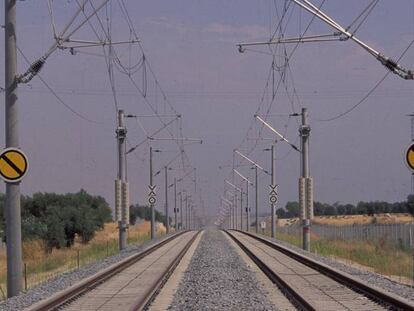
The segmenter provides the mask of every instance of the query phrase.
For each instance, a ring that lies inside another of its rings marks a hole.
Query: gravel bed
[[[297,252],[305,255],[311,258],[319,261],[330,266],[339,270],[345,272],[358,278],[365,281],[371,285],[381,288],[392,293],[409,300],[414,301],[414,290],[412,287],[395,282],[384,276],[373,272],[357,268],[338,261],[333,258],[324,257],[316,254],[307,252],[300,248],[286,242],[271,238],[266,236],[260,235],[262,237],[270,241],[275,242],[287,247]]]
[[[87,265],[79,269],[64,273],[50,279],[30,289],[26,292],[22,292],[20,295],[10,298],[5,301],[0,301],[0,311],[19,311],[24,309],[41,300],[48,298],[57,292],[65,289],[111,265],[116,263],[133,254],[144,250],[156,243],[165,239],[174,234],[170,234],[154,241],[149,241],[142,244],[128,247],[118,254],[95,262]]]
[[[208,229],[204,233],[187,270],[183,278],[175,295],[172,303],[168,310],[277,310],[260,290],[255,276],[231,245],[222,232],[218,230]]]

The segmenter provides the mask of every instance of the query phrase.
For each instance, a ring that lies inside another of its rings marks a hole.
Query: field
[[[332,240],[311,235],[311,252],[315,253],[322,256],[334,258],[347,264],[363,270],[372,271],[381,274],[401,283],[409,285],[413,285],[413,261],[412,252],[409,250],[400,249],[394,246],[388,244],[384,244],[379,241],[356,241]],[[303,246],[301,236],[287,234],[278,233],[276,238],[299,247]]]
[[[312,222],[315,224],[325,225],[340,226],[370,224],[376,223],[377,224],[407,224],[413,222],[413,217],[408,214],[376,214],[372,216],[366,215],[352,215],[330,216],[315,216]],[[290,219],[278,219],[278,226],[286,226],[294,224],[299,222],[299,218],[292,218]]]
[[[61,273],[72,270],[108,256],[114,255],[119,252],[118,245],[118,233],[117,224],[113,223],[107,223],[103,230],[97,232],[94,238],[87,244],[82,244],[77,241],[73,247],[69,249],[54,249],[49,255],[44,252],[45,247],[43,242],[39,240],[23,242],[24,279],[23,282],[26,289],[31,287]],[[135,226],[131,226],[128,233],[128,244],[140,244],[149,239],[150,223],[146,221]],[[6,253],[4,249],[0,251],[0,299],[4,299],[6,295]],[[165,234],[165,227],[161,224],[157,224],[157,231],[160,235]]]
[[[400,243],[394,243],[389,234],[387,237],[381,234],[374,238],[370,235],[362,234],[358,236],[358,228],[370,228],[372,229],[387,225],[391,233],[396,233],[395,227],[405,227],[413,223],[413,218],[408,214],[377,214],[372,216],[364,215],[334,216],[316,216],[312,222],[314,226],[314,230],[324,232],[326,233],[317,235],[314,231],[311,236],[311,251],[325,257],[331,257],[348,264],[366,270],[373,271],[405,284],[412,284],[414,278],[413,274],[414,264],[413,252],[410,248],[408,242],[399,240]],[[277,238],[281,240],[292,244],[301,247],[302,245],[300,221],[297,217],[292,219],[278,219],[279,232],[277,234]],[[344,229],[356,231],[353,238],[346,239],[341,237],[340,233],[347,231]],[[338,235],[334,236],[331,234],[335,227]],[[270,221],[267,220],[267,232],[270,227]],[[320,230],[320,228],[326,228],[326,230]]]

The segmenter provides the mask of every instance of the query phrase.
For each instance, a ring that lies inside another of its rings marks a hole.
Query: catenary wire
[[[343,112],[333,117],[332,117],[325,119],[314,119],[317,121],[324,122],[328,122],[336,120],[350,113],[351,112],[367,100],[376,90],[383,82],[388,76],[391,72],[392,71],[387,71],[386,73],[374,86],[365,96],[350,108]],[[397,60],[398,63],[404,56],[412,46],[414,44],[414,40],[411,41],[411,42],[401,55]]]

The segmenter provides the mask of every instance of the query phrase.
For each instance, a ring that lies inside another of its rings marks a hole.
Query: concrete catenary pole
[[[192,204],[191,206],[192,202],[190,201],[189,200],[188,211],[188,230],[191,230],[191,212]]]
[[[250,218],[249,201],[249,182],[250,181],[246,180],[246,231],[248,232],[250,228]]]
[[[155,207],[153,203],[150,204],[151,214],[151,240],[156,238],[155,231]],[[153,185],[153,150],[151,146],[150,148],[150,186],[152,189]]]
[[[234,229],[236,229],[237,231],[238,225],[238,201],[236,200],[234,207],[234,221],[235,221],[234,225]]]
[[[193,205],[191,205],[190,208],[190,221],[189,228],[191,231],[194,227],[194,214]]]
[[[234,191],[234,203],[232,207],[233,209],[233,229],[236,229],[237,230],[236,224],[237,218],[236,220],[237,203],[237,191],[238,190]],[[242,201],[243,197],[241,193],[240,194],[240,201]]]
[[[271,234],[272,238],[275,238],[276,236],[276,204],[271,203]],[[271,185],[273,185],[274,186],[276,182],[275,173],[275,147],[273,144],[271,147]]]
[[[189,212],[188,210],[189,216],[189,223],[188,227],[190,231],[192,228],[192,209],[193,207],[191,203],[189,206]]]
[[[168,203],[168,167],[166,166],[164,167],[165,175],[165,209],[166,227],[166,233],[168,234],[170,230],[169,212]]]
[[[118,143],[118,178],[122,186],[124,186],[126,179],[126,162],[125,145],[126,133],[127,131],[124,122],[124,111],[120,109],[118,112],[118,127],[116,131]],[[124,202],[125,197],[121,194],[121,218],[118,222],[119,232],[119,249],[122,250],[126,248],[127,242],[127,225],[125,222],[125,217]]]
[[[255,223],[256,233],[260,232],[259,231],[259,223],[258,206],[258,168],[256,164],[255,167],[255,217],[256,225]]]
[[[16,0],[5,0],[5,92],[5,130],[6,148],[11,147],[19,148],[18,113],[18,97],[17,88],[18,84],[17,77],[16,34]],[[6,183],[6,190],[5,214],[6,220],[7,254],[7,294],[9,298],[15,296],[22,290],[22,253],[21,230],[21,213],[20,190],[20,183]]]
[[[410,239],[412,250],[412,265],[413,269],[412,273],[413,277],[412,288],[414,288],[414,243],[412,242],[413,240],[412,233],[410,230]],[[414,113],[413,113],[409,115],[411,119],[411,142],[414,143]],[[414,195],[414,173],[412,170],[411,175],[411,190],[410,194],[413,195]],[[413,218],[412,225],[414,229],[414,220]]]
[[[240,229],[242,232],[243,228],[243,191],[241,186],[240,197]]]
[[[183,203],[182,192],[181,190],[179,194],[180,196],[180,225],[179,227],[182,231],[183,227]]]
[[[174,178],[174,227],[176,232],[178,230],[177,221],[177,212],[178,214],[177,205],[177,191],[176,182],[176,178]]]
[[[313,215],[313,197],[312,180],[310,179],[309,158],[309,145],[310,127],[308,124],[308,113],[306,108],[302,108],[302,124],[299,130],[301,138],[301,170],[302,168],[301,176],[299,184],[299,199],[301,207],[302,216],[303,236],[303,249],[310,252],[310,221]]]
[[[185,230],[188,230],[188,195],[186,194],[185,198],[184,202],[185,200],[185,219],[186,217],[185,222]]]

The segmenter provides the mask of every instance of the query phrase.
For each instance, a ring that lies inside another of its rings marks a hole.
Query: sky
[[[168,100],[181,115],[184,137],[202,139],[203,144],[190,144],[185,148],[192,166],[197,168],[197,197],[203,197],[206,214],[213,215],[217,212],[225,178],[232,178],[233,149],[239,148],[265,168],[270,169],[270,154],[262,150],[270,146],[270,141],[263,139],[251,153],[255,140],[243,140],[247,134],[249,138],[274,138],[271,133],[252,120],[255,113],[265,114],[271,100],[271,86],[264,92],[272,60],[269,47],[256,47],[241,54],[237,51],[236,42],[268,41],[274,31],[285,1],[277,0],[246,1],[140,0],[124,0],[151,67]],[[330,203],[356,203],[360,201],[382,200],[391,202],[405,200],[411,189],[410,174],[404,162],[404,153],[411,140],[410,118],[405,115],[413,112],[413,83],[390,74],[366,100],[349,114],[330,122],[320,121],[339,114],[354,106],[383,78],[387,71],[377,60],[351,41],[300,44],[289,61],[289,70],[284,83],[289,94],[295,87],[297,95],[292,102],[283,90],[277,93],[269,112],[268,122],[281,131],[293,142],[298,143],[298,120],[287,115],[307,106],[310,116],[310,167],[315,186],[315,200]],[[92,122],[79,118],[58,101],[37,77],[19,88],[20,147],[28,154],[30,169],[22,184],[22,193],[49,192],[75,192],[82,188],[94,194],[104,196],[113,207],[114,197],[114,182],[117,172],[117,155],[115,135],[116,112],[102,49],[83,49],[76,56],[59,49],[48,59],[40,74],[65,103]],[[358,31],[357,37],[387,56],[397,60],[414,38],[414,2],[407,0],[379,2]],[[44,54],[54,41],[46,1],[18,1],[17,31],[18,45],[30,62]],[[300,173],[299,154],[282,142],[277,143],[276,179],[279,186],[279,207],[297,199],[297,180]],[[131,203],[146,204],[148,179],[148,143],[128,156],[128,178],[130,183]],[[143,115],[152,114],[145,102],[125,75],[115,69],[115,82],[118,98],[118,106],[130,114]],[[325,0],[323,10],[345,27],[372,1],[364,0],[334,1]],[[290,20],[285,29],[286,36],[297,36],[311,21],[312,16],[290,3]],[[118,6],[119,1],[111,0],[113,7],[112,32],[114,41],[130,40],[130,32]],[[54,1],[53,8],[57,28],[61,30],[77,7],[75,0]],[[173,141],[156,141],[151,144],[163,152],[154,155],[154,165],[157,170],[177,154],[177,147]],[[148,98],[160,114],[170,112],[153,82],[148,84]],[[145,134],[135,119],[127,119],[129,144],[134,145],[145,139]],[[268,196],[269,176],[259,174],[260,211],[269,211]],[[124,64],[133,63],[139,58],[132,53],[130,44],[116,46],[117,53]],[[306,34],[333,33],[332,29],[319,20],[313,20]],[[399,62],[406,68],[414,68],[414,48],[410,48]],[[73,38],[84,40],[95,40],[93,32],[86,24]],[[141,118],[142,126],[150,133],[160,127],[154,118]],[[163,181],[161,173],[155,179],[158,189],[158,209],[163,209]],[[236,165],[243,165],[238,169],[251,179],[254,175],[245,162],[235,156]],[[19,72],[24,72],[28,66],[20,54],[18,60]],[[4,86],[4,66],[0,66],[0,86]],[[4,109],[0,109],[0,128],[4,128]],[[171,170],[170,179],[181,176],[181,171]],[[276,62],[280,65],[282,58],[279,50],[275,50]],[[178,188],[193,188],[192,184],[187,181]],[[140,86],[143,76],[139,71],[135,76]],[[0,44],[4,46],[4,29],[0,33]],[[4,147],[5,137],[0,134],[0,142]],[[0,58],[4,59],[4,47],[0,51]],[[95,18],[91,23],[98,28],[98,22]],[[242,181],[235,176],[234,181],[239,185]],[[166,138],[166,131],[156,137]],[[171,132],[179,132],[175,124]],[[5,24],[2,14],[0,24]],[[258,109],[263,96],[263,105]],[[0,101],[4,105],[3,93]]]

